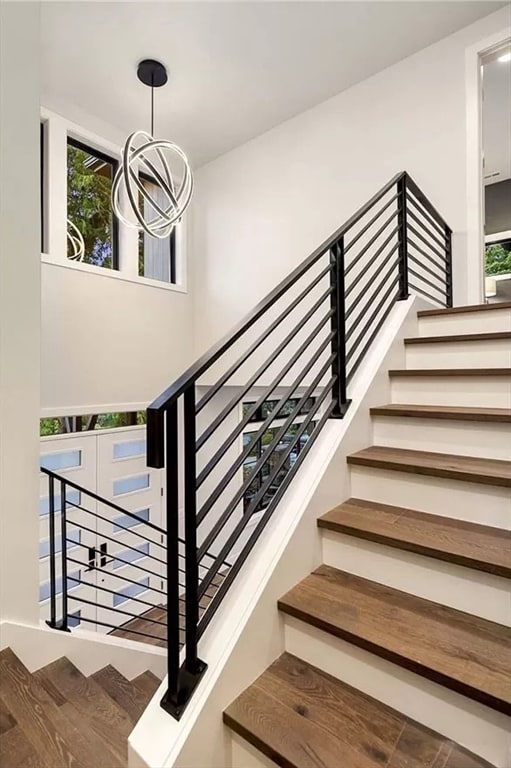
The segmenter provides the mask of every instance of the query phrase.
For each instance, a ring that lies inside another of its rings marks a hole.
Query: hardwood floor
[[[505,714],[511,715],[511,629],[351,574],[323,565],[299,583],[278,601],[278,606],[281,611],[297,618],[434,681]]]
[[[438,734],[431,731],[392,709],[286,652],[228,707],[224,714],[224,722],[278,765],[287,768],[490,768],[489,764]]]
[[[318,527],[326,529],[447,561],[511,579],[511,532],[438,515],[428,514],[408,509],[357,499],[350,499],[319,518]]]
[[[4,768],[127,768],[127,739],[134,725],[155,691],[159,681],[148,672],[131,682],[110,666],[103,673],[87,678],[64,657],[31,674],[9,648],[0,653],[0,765]]]
[[[349,464],[404,472],[473,482],[502,487],[511,487],[511,462],[500,460],[404,449],[377,446],[373,446],[346,457]]]
[[[482,422],[511,423],[511,409],[503,408],[462,407],[448,406],[404,404],[389,404],[369,409],[371,416],[405,417],[423,419],[437,419],[453,421],[469,421]]]
[[[437,316],[446,316],[474,312],[485,312],[503,309],[511,309],[511,302],[499,302],[492,304],[485,304],[469,305],[442,309],[422,310],[417,313],[419,318]]]
[[[461,342],[487,341],[498,340],[511,340],[511,332],[507,331],[500,331],[498,332],[493,332],[469,334],[458,334],[435,336],[421,336],[404,339],[404,345],[414,345],[421,344]]]

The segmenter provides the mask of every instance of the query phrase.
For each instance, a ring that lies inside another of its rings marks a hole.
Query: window
[[[146,424],[146,411],[139,411],[137,412],[119,412],[82,416],[51,417],[40,419],[40,436],[49,436],[59,434],[65,434],[92,430],[120,428],[130,426],[138,426]]]
[[[272,412],[278,404],[278,399],[264,402],[251,417],[243,436],[243,448],[251,447],[243,464],[243,483],[247,482],[254,472],[254,467],[281,429],[281,425],[272,427],[266,430],[260,439],[255,440],[254,436],[260,425]],[[294,421],[288,428],[275,447],[271,455],[261,468],[254,476],[244,495],[244,511],[246,512],[257,494],[281,461],[283,454],[289,447],[290,443],[294,440],[302,422],[315,403],[314,398],[309,398],[302,406]],[[296,461],[301,451],[307,443],[316,423],[312,420],[305,429],[270,484],[263,497],[252,512],[257,512],[265,508],[273,497],[286,476]],[[284,419],[291,414],[298,404],[299,398],[287,400],[274,418]],[[243,403],[242,412],[245,418],[255,403]]]
[[[174,284],[176,283],[176,232],[175,227],[166,239],[152,238],[143,232],[139,232],[139,247],[138,258],[139,276]],[[152,199],[158,204],[165,206],[167,198],[166,194],[162,192],[157,184],[147,176],[141,174],[140,179],[142,184]],[[143,195],[139,192],[139,205],[145,219],[149,220],[157,213]]]
[[[118,269],[118,223],[113,215],[110,201],[113,178],[118,164],[106,155],[74,140],[68,138],[67,149],[67,218],[78,228],[84,240],[85,248],[83,262],[104,268]]]

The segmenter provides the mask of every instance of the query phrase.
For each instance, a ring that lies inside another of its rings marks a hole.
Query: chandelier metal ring
[[[72,220],[67,219],[67,239],[71,247],[71,254],[68,254],[68,258],[72,260],[81,261],[83,260],[85,253],[85,243],[82,234]]]
[[[158,239],[165,239],[180,220],[190,201],[193,191],[193,176],[186,156],[179,146],[169,140],[156,140],[145,131],[135,131],[127,139],[122,152],[122,162],[115,176],[112,189],[112,202],[115,214],[123,223]],[[140,178],[141,169],[153,180],[164,197],[163,204],[150,194]],[[181,178],[177,185],[173,178],[167,155],[177,157],[181,167]],[[129,202],[131,218],[123,211],[123,199],[125,193]],[[141,206],[137,196],[138,192],[147,206]],[[149,215],[143,210],[148,207],[152,211]]]

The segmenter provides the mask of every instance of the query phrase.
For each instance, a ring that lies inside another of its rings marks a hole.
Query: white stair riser
[[[447,453],[486,458],[511,460],[511,424],[485,422],[414,418],[395,416],[373,416],[373,443],[378,446]]]
[[[403,472],[351,465],[350,472],[352,497],[408,508],[452,518],[507,529],[511,529],[511,496],[509,488],[498,487],[448,478],[440,478]]]
[[[285,647],[287,651],[365,693],[406,714],[411,718],[451,739],[500,768],[509,768],[509,759],[511,746],[510,719],[482,705],[359,648],[291,617],[284,616]]]
[[[506,309],[481,312],[463,313],[448,315],[419,318],[418,325],[420,336],[435,336],[459,334],[485,333],[511,330],[511,310]]]
[[[225,729],[230,734],[226,737],[231,739],[231,768],[276,768],[276,763],[270,760],[262,753],[247,741],[240,736],[229,729]]]
[[[482,375],[480,376],[429,376],[417,377],[399,376],[391,378],[391,399],[392,403],[430,405],[445,405],[473,407],[494,407],[511,408],[511,376],[500,376]]]
[[[507,626],[511,625],[510,581],[501,577],[385,545],[322,529],[323,563],[348,572],[386,585],[391,587]]]
[[[473,341],[433,343],[425,343],[406,345],[406,367],[411,369],[432,368],[464,368],[485,367],[507,368],[511,367],[511,344],[509,340],[490,340],[486,341]]]

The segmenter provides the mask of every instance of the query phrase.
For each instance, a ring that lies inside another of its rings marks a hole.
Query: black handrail
[[[198,658],[198,642],[279,501],[328,418],[342,418],[349,405],[348,387],[396,301],[406,300],[412,291],[443,305],[452,306],[451,229],[407,172],[398,173],[263,299],[228,333],[148,406],[147,417],[147,465],[167,470],[167,536],[169,542],[167,568],[169,585],[183,555],[178,546],[179,514],[184,509],[185,596],[181,601],[175,590],[168,597],[168,638],[179,634],[177,615],[185,602],[186,648],[183,665],[173,643],[168,646],[168,689],[161,705],[178,719],[207,665]],[[246,426],[273,394],[274,401],[251,435],[252,440],[241,447],[238,442]],[[224,371],[205,387],[200,379],[220,361],[225,361]],[[203,617],[199,617],[200,598],[216,583],[218,587]],[[199,577],[199,563],[206,550],[215,556]],[[243,352],[229,359],[238,341],[246,339]],[[261,512],[253,531],[246,535],[253,514]],[[240,403],[252,394],[253,401],[241,415]],[[253,369],[241,377],[242,366],[250,364]],[[309,403],[307,414],[301,417],[303,403]],[[247,462],[255,449],[258,454],[249,466]],[[257,331],[257,325],[266,315],[269,319]],[[228,570],[224,566],[226,557],[231,561]],[[242,383],[233,380],[235,373]]]

